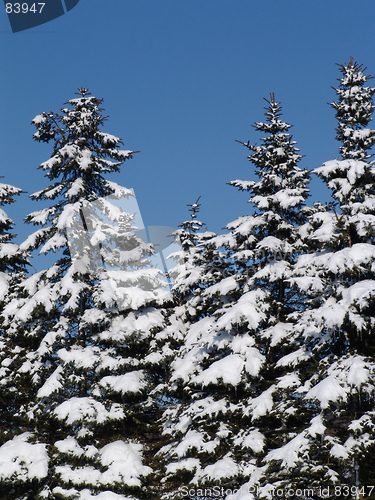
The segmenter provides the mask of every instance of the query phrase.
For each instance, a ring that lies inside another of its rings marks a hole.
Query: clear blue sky
[[[51,156],[52,146],[33,142],[31,120],[43,111],[58,111],[68,99],[73,98],[78,87],[88,87],[94,96],[104,98],[103,106],[110,117],[104,130],[123,138],[125,149],[141,150],[134,158],[124,164],[121,174],[109,178],[135,191],[145,224],[176,227],[188,218],[187,205],[201,196],[201,219],[213,231],[220,232],[222,227],[239,216],[250,213],[247,194],[225,184],[234,179],[254,179],[252,164],[247,161],[247,150],[234,139],[259,143],[260,135],[250,125],[263,119],[264,98],[273,92],[283,107],[284,119],[293,125],[291,132],[305,158],[299,165],[312,169],[339,155],[336,139],[334,112],[326,103],[336,98],[332,87],[339,75],[336,63],[348,62],[351,55],[375,75],[375,0],[363,0],[359,3],[346,0],[313,1],[289,0],[80,0],[79,4],[67,14],[47,24],[13,35],[4,9],[0,15],[1,65],[1,121],[1,174],[7,182],[22,188],[29,193],[42,189],[48,183],[37,166]],[[20,243],[32,230],[21,221],[31,211],[43,208],[42,203],[33,202],[24,194],[17,204],[5,209],[15,221]],[[311,185],[311,200],[328,200],[328,193],[316,178]]]

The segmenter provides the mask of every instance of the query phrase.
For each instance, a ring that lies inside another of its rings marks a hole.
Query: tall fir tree
[[[216,303],[216,308],[207,315],[196,320],[188,329],[185,340],[173,365],[172,380],[181,385],[183,403],[170,410],[168,428],[174,439],[168,449],[167,474],[185,488],[206,489],[215,486],[231,491],[259,481],[263,470],[261,459],[274,444],[269,432],[271,427],[276,434],[283,423],[275,417],[269,418],[279,386],[287,383],[282,369],[276,376],[270,369],[281,355],[274,347],[276,339],[287,336],[293,325],[285,322],[288,315],[300,306],[300,301],[287,283],[293,263],[304,249],[297,227],[305,221],[308,210],[304,205],[308,192],[309,174],[297,165],[301,158],[288,131],[290,125],[281,120],[281,107],[272,94],[266,112],[266,123],[256,123],[255,128],[266,135],[260,146],[245,144],[252,152],[248,159],[255,165],[259,181],[234,181],[229,184],[251,192],[250,202],[255,206],[255,214],[241,217],[227,226],[229,233],[210,239],[210,245],[226,248],[225,267],[227,271],[213,283],[208,285],[197,299],[208,298]],[[176,489],[170,496],[176,495]]]
[[[229,183],[251,193],[249,201],[255,208],[254,215],[240,218],[227,226],[231,231],[227,246],[237,266],[241,293],[240,301],[249,294],[262,294],[260,311],[262,316],[258,324],[252,324],[253,315],[248,311],[248,321],[245,315],[234,323],[231,331],[247,333],[242,337],[250,336],[261,357],[253,373],[248,372],[242,397],[239,401],[232,428],[233,440],[233,454],[236,458],[239,473],[236,485],[241,490],[232,498],[239,498],[250,490],[268,494],[273,487],[266,458],[271,451],[286,440],[289,432],[287,420],[290,416],[289,395],[296,383],[292,367],[281,362],[283,358],[293,356],[294,346],[287,342],[294,329],[296,313],[304,307],[304,297],[290,281],[295,263],[308,248],[301,236],[301,229],[314,209],[305,205],[309,194],[310,173],[298,165],[302,158],[289,132],[291,125],[282,120],[281,107],[272,93],[266,109],[266,122],[255,123],[255,129],[264,134],[261,145],[244,144],[252,153],[248,158],[253,164],[260,181],[233,181]],[[238,304],[229,306],[236,312]]]
[[[19,469],[9,478],[10,492],[26,486],[27,494],[13,498],[33,498],[95,499],[104,496],[117,499],[153,498],[147,486],[147,478],[153,471],[148,465],[147,433],[154,419],[154,402],[149,398],[157,365],[148,357],[151,338],[164,320],[159,305],[164,299],[164,283],[158,270],[152,267],[148,259],[153,249],[136,236],[133,217],[112,202],[132,195],[131,191],[105,179],[106,174],[119,171],[123,161],[132,157],[134,152],[119,149],[121,139],[100,130],[106,118],[102,115],[101,100],[91,96],[87,89],[81,88],[76,99],[71,99],[59,113],[43,113],[32,120],[38,131],[34,135],[36,141],[54,142],[53,155],[40,166],[52,184],[32,196],[34,200],[50,201],[49,206],[27,216],[27,222],[42,225],[20,247],[32,251],[38,249],[40,253],[60,252],[60,256],[51,267],[36,274],[21,284],[27,292],[25,298],[16,300],[7,312],[11,326],[33,340],[31,349],[22,355],[24,362],[13,375],[22,383],[27,378],[32,384],[32,397],[22,410],[29,422],[30,435],[25,441],[42,455],[39,476],[30,476],[35,463]],[[12,440],[13,450],[17,450],[18,442]]]
[[[346,494],[368,496],[369,490],[360,488],[372,485],[374,480],[373,468],[375,448],[374,423],[375,413],[373,388],[375,381],[374,345],[375,317],[375,253],[374,248],[375,196],[374,181],[375,167],[370,150],[375,142],[375,132],[368,127],[374,107],[372,98],[375,88],[365,86],[369,77],[365,76],[361,66],[351,58],[350,62],[339,66],[342,75],[336,93],[340,99],[332,104],[338,121],[337,138],[340,142],[341,159],[327,162],[315,170],[331,190],[336,206],[332,211],[316,211],[303,229],[305,240],[311,249],[310,254],[302,256],[296,266],[293,281],[307,298],[305,310],[301,312],[295,326],[292,340],[295,346],[294,358],[285,358],[282,363],[294,363],[297,377],[290,412],[299,415],[300,428],[294,430],[289,441],[283,446],[269,454],[268,458],[274,466],[273,478],[278,485],[300,487],[329,487],[331,494],[343,499]]]

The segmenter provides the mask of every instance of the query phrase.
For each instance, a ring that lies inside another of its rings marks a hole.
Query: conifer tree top
[[[281,119],[282,109],[279,102],[275,101],[275,97],[272,93],[269,100],[265,99],[268,105],[265,109],[266,122],[256,122],[253,126],[259,131],[264,132],[268,135],[262,138],[262,145],[243,144],[253,152],[248,158],[254,165],[256,174],[260,178],[260,182],[234,181],[229,183],[243,190],[249,190],[253,193],[249,201],[253,203],[261,213],[271,210],[278,213],[291,213],[295,211],[297,216],[307,195],[309,177],[307,171],[299,168],[298,163],[302,158],[296,145],[288,131],[292,126]]]
[[[367,68],[363,68],[363,65],[353,61],[352,56],[349,63],[341,64],[337,64],[342,75],[338,80],[340,82],[338,88],[333,87],[338,97],[338,102],[333,102],[329,104],[336,110],[336,117],[338,121],[338,125],[336,139],[342,143],[339,149],[343,159],[353,159],[365,161],[373,156],[368,151],[373,145],[375,141],[375,132],[367,127],[372,119],[371,115],[375,110],[372,98],[375,92],[375,87],[366,86],[366,82],[374,77],[364,75]]]
[[[107,117],[100,114],[103,110],[100,106],[103,101],[91,95],[87,89],[80,88],[76,98],[70,100],[66,103],[69,107],[61,108],[61,114],[46,111],[35,117],[32,122],[38,130],[33,136],[36,141],[49,142],[52,138],[54,142],[53,156],[47,161],[41,164],[39,168],[43,169],[50,180],[60,179],[61,185],[55,184],[42,192],[36,193],[33,197],[53,199],[69,185],[71,189],[64,196],[72,201],[83,192],[89,192],[94,193],[98,196],[106,196],[114,192],[109,186],[102,182],[101,175],[106,173],[119,171],[119,167],[124,160],[131,157],[134,152],[117,149],[119,145],[123,143],[119,137],[100,131]]]
[[[105,178],[107,173],[118,172],[122,163],[133,155],[133,151],[119,149],[119,145],[123,144],[120,138],[100,130],[107,117],[102,115],[101,104],[103,100],[92,96],[86,88],[80,88],[77,94],[79,96],[68,101],[59,113],[51,112],[43,112],[31,121],[37,130],[33,136],[36,141],[53,142],[53,151],[51,158],[39,165],[51,182],[46,188],[31,195],[33,200],[54,200],[54,205],[32,213],[26,217],[26,222],[44,226],[50,221],[51,226],[39,230],[28,238],[21,247],[27,250],[33,250],[44,243],[43,252],[65,247],[67,242],[64,230],[72,227],[75,221],[81,219],[82,211],[91,203],[100,200],[104,203],[107,196],[118,198],[132,196],[131,191]],[[108,206],[106,210],[107,216],[112,219]],[[56,235],[56,231],[64,232],[59,237]],[[51,242],[46,245],[48,238]]]
[[[260,122],[256,122],[254,126],[258,130],[264,131],[274,135],[283,131],[286,131],[290,129],[292,125],[289,124],[280,119],[282,112],[282,108],[279,102],[276,101],[274,93],[270,93],[270,100],[263,98],[268,104],[268,106],[264,108],[266,110],[265,115],[267,118],[267,123]]]
[[[193,204],[187,206],[192,207],[188,209],[191,213],[191,217],[190,220],[183,222],[179,227],[183,228],[175,233],[179,235],[179,239],[182,245],[186,244],[186,239],[188,242],[192,239],[194,239],[194,233],[198,231],[204,224],[197,219],[197,215],[199,211],[201,205],[202,204],[198,203],[201,197],[199,196],[198,200]],[[191,241],[190,245],[194,244]]]

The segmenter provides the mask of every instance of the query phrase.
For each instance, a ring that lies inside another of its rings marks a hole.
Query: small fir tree
[[[208,289],[223,277],[227,270],[223,252],[217,248],[213,241],[217,235],[208,231],[198,231],[205,225],[196,219],[200,206],[199,199],[190,206],[191,218],[180,225],[180,229],[175,232],[176,241],[181,247],[180,251],[173,253],[168,257],[176,261],[176,266],[169,271],[169,276],[173,280],[172,293],[175,301],[168,314],[165,332],[164,357],[168,356],[169,362],[169,372],[165,384],[160,387],[160,391],[165,394],[169,402],[161,419],[164,426],[164,445],[156,456],[157,460],[162,464],[161,477],[163,496],[175,496],[183,478],[190,474],[190,460],[186,465],[182,460],[182,466],[175,469],[171,465],[176,456],[177,439],[182,437],[179,426],[180,420],[186,418],[194,409],[192,405],[192,396],[186,392],[185,380],[175,374],[181,361],[182,353],[186,354],[191,347],[191,331],[195,325],[203,324],[220,305],[220,301],[211,294],[205,294]]]
[[[332,101],[331,106],[336,110],[336,117],[338,124],[336,139],[341,143],[339,150],[343,160],[350,159],[366,161],[372,156],[369,151],[373,146],[375,139],[375,131],[369,128],[368,125],[372,120],[372,116],[374,109],[373,99],[372,98],[375,92],[375,88],[365,84],[374,77],[364,75],[367,68],[353,61],[352,56],[349,63],[338,66],[342,75],[340,79],[338,88],[333,87],[338,97],[338,101]]]
[[[12,373],[19,357],[19,353],[22,349],[22,344],[18,335],[14,335],[8,330],[4,315],[4,310],[15,295],[19,293],[18,284],[25,275],[29,261],[26,254],[20,250],[19,245],[11,241],[17,236],[13,233],[14,223],[1,207],[0,212],[0,312],[1,322],[0,347],[0,447],[23,429],[24,423],[19,414],[19,409],[28,397],[27,388],[17,385],[12,377]],[[0,207],[14,203],[14,198],[22,193],[21,189],[8,184],[0,183]],[[0,485],[1,485],[4,473],[0,464]],[[5,494],[8,487],[4,486]]]

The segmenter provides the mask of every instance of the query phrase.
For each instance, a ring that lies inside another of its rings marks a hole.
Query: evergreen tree
[[[229,234],[212,238],[209,245],[226,248],[225,271],[214,283],[210,283],[196,300],[208,298],[216,303],[216,308],[190,325],[183,344],[173,365],[172,380],[180,383],[183,403],[169,411],[169,429],[175,441],[167,449],[169,455],[168,474],[185,487],[207,489],[215,485],[229,491],[239,488],[248,480],[252,485],[262,477],[261,458],[274,443],[268,437],[270,428],[275,435],[282,426],[281,418],[269,417],[279,387],[287,384],[283,369],[274,375],[271,370],[281,353],[274,347],[279,339],[288,335],[294,325],[285,322],[289,314],[300,306],[300,301],[287,283],[293,263],[304,249],[297,226],[305,221],[308,209],[303,208],[308,192],[309,174],[297,166],[301,158],[288,131],[290,125],[280,120],[281,108],[272,94],[266,112],[266,123],[256,123],[256,129],[266,134],[260,146],[245,144],[252,152],[248,159],[255,165],[259,181],[234,181],[229,184],[251,192],[250,201],[257,210],[253,215],[241,217],[227,226]]]
[[[294,363],[297,376],[290,412],[299,415],[300,426],[285,445],[269,454],[268,458],[275,466],[274,480],[286,486],[314,487],[331,486],[346,486],[352,495],[356,486],[372,485],[374,480],[373,465],[375,459],[374,420],[374,401],[373,390],[375,379],[374,349],[375,311],[374,247],[375,199],[374,181],[375,165],[370,159],[370,149],[375,141],[375,132],[367,128],[374,108],[372,100],[375,89],[363,86],[368,79],[363,73],[362,66],[351,61],[341,67],[342,76],[337,93],[339,101],[333,104],[338,122],[338,136],[342,159],[327,162],[315,170],[331,190],[339,209],[316,211],[303,229],[306,241],[314,251],[301,257],[295,268],[293,281],[307,297],[306,310],[301,311],[290,342],[294,341],[295,351],[294,358],[283,358],[282,363]],[[337,488],[335,496],[344,499],[346,490]],[[366,496],[370,491],[356,491]]]
[[[337,134],[336,138],[341,144],[339,148],[340,153],[343,160],[352,159],[366,161],[372,156],[369,152],[374,143],[375,130],[368,128],[374,110],[374,106],[372,98],[375,92],[375,87],[366,86],[367,81],[374,77],[364,75],[366,68],[354,61],[351,56],[349,64],[338,65],[342,74],[338,88],[334,88],[339,100],[332,102],[331,106],[335,109],[338,122]]]
[[[23,340],[19,332],[10,329],[7,321],[5,312],[15,297],[23,295],[19,285],[26,274],[26,270],[29,263],[27,256],[13,240],[15,236],[13,232],[13,222],[7,215],[4,210],[0,208],[0,306],[1,322],[0,345],[0,485],[1,497],[7,499],[8,494],[12,493],[11,498],[23,499],[22,493],[27,493],[28,487],[20,489],[7,480],[18,472],[30,485],[30,481],[38,479],[40,473],[32,465],[39,461],[39,468],[43,470],[43,458],[45,450],[43,446],[35,448],[27,442],[30,436],[26,420],[21,414],[20,409],[30,397],[28,384],[19,385],[13,375],[15,370],[19,369],[23,353],[28,342]],[[22,193],[21,189],[2,183],[0,187],[0,206],[13,203],[14,197]]]
[[[169,272],[169,276],[173,283],[173,294],[177,303],[182,304],[186,302],[192,297],[197,281],[194,272],[200,268],[195,265],[197,255],[201,250],[199,247],[199,238],[202,233],[196,233],[205,225],[196,218],[200,208],[199,197],[195,203],[190,206],[191,218],[180,225],[180,229],[176,230],[173,234],[175,238],[175,243],[181,247],[179,251],[168,256],[168,258],[173,260],[177,263]]]
[[[55,264],[31,277],[22,285],[28,292],[24,300],[18,300],[9,311],[12,327],[33,340],[32,350],[23,354],[24,363],[14,375],[22,381],[27,377],[32,383],[34,398],[22,408],[34,433],[34,447],[43,447],[45,466],[39,476],[40,481],[29,484],[28,498],[101,498],[102,493],[117,499],[150,498],[145,479],[153,472],[146,462],[150,460],[146,447],[148,429],[153,424],[154,404],[148,395],[152,388],[155,363],[148,358],[151,338],[164,320],[158,305],[163,301],[165,284],[147,258],[153,249],[136,236],[132,217],[112,202],[132,195],[129,190],[105,179],[106,173],[119,172],[121,163],[133,156],[133,152],[119,149],[120,139],[100,130],[106,118],[101,113],[101,100],[91,96],[87,89],[81,88],[76,99],[70,100],[60,113],[43,113],[32,120],[38,131],[33,135],[37,141],[54,142],[52,157],[40,166],[52,184],[32,196],[34,200],[51,201],[50,206],[29,215],[26,221],[43,226],[28,237],[21,247],[30,251],[38,249],[40,253],[61,252]],[[26,480],[20,468],[10,480],[14,483]]]
[[[25,274],[28,263],[27,256],[22,252],[17,244],[12,241],[15,237],[13,233],[14,224],[3,209],[0,209],[0,308],[1,322],[0,347],[0,446],[12,437],[22,425],[22,421],[18,417],[18,410],[22,403],[25,393],[14,385],[11,375],[17,353],[21,349],[16,336],[10,335],[4,320],[3,311],[6,306],[18,292],[18,283]],[[21,194],[22,190],[8,184],[0,183],[0,207],[14,203],[14,197]],[[0,485],[1,483],[1,468],[0,470]]]
[[[176,265],[169,272],[169,276],[173,282],[172,292],[177,305],[183,305],[183,323],[191,323],[208,313],[208,303],[206,299],[203,303],[199,298],[207,287],[217,282],[227,271],[224,260],[225,254],[217,249],[216,234],[207,230],[199,231],[205,224],[196,219],[200,209],[199,197],[195,203],[190,206],[191,218],[180,225],[180,229],[174,232],[175,242],[181,247],[180,251],[171,254],[168,258],[176,261]],[[188,302],[190,304],[189,308],[185,307]]]
[[[169,271],[169,276],[173,280],[172,293],[175,302],[170,309],[167,318],[166,327],[164,332],[165,338],[163,357],[168,359],[169,367],[165,384],[160,387],[160,391],[165,394],[168,402],[161,420],[164,426],[164,445],[157,455],[157,459],[164,466],[161,470],[161,482],[163,486],[164,495],[167,497],[176,495],[178,488],[186,475],[186,468],[190,472],[190,464],[188,459],[186,467],[183,459],[181,467],[173,468],[172,462],[175,458],[177,439],[181,437],[180,421],[189,418],[193,415],[194,410],[191,395],[186,392],[185,380],[177,375],[182,358],[191,348],[191,342],[194,342],[192,331],[196,325],[203,324],[219,306],[220,302],[213,295],[205,292],[213,285],[222,278],[227,271],[223,252],[216,248],[214,242],[216,235],[208,230],[200,231],[204,224],[196,219],[200,206],[199,199],[190,206],[191,218],[180,225],[180,229],[175,232],[176,242],[180,245],[181,249],[167,257],[176,260],[176,266]],[[193,363],[194,352],[186,363]]]

